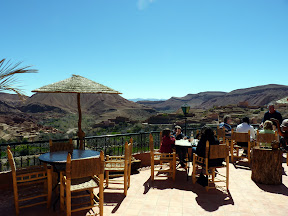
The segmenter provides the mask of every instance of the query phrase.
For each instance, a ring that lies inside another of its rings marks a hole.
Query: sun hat
[[[288,119],[286,119],[282,121],[281,127],[288,127]]]
[[[176,124],[175,129],[183,129],[178,125],[177,126]]]

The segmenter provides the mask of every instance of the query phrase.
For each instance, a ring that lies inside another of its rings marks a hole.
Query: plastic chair
[[[192,180],[193,184],[195,184],[197,179],[197,176],[198,168],[201,167],[203,175],[204,173],[207,177],[207,186],[205,186],[206,190],[207,191],[212,188],[216,188],[216,187],[215,183],[224,182],[226,187],[227,192],[229,189],[229,145],[228,140],[226,140],[226,144],[214,145],[210,145],[209,147],[209,141],[206,142],[206,146],[205,157],[202,157],[198,156],[195,152],[193,155],[193,167]],[[224,164],[217,166],[209,166],[209,160],[212,159],[218,159],[223,157],[225,164]],[[218,177],[216,179],[216,168],[224,168],[222,167],[226,168],[226,175],[221,175],[223,174],[218,173]],[[204,170],[206,171],[203,173],[203,169]],[[220,175],[221,179],[219,177]]]
[[[125,149],[124,156],[111,156],[107,155],[106,157],[105,164],[105,175],[106,183],[105,187],[109,187],[109,183],[116,184],[123,184],[124,186],[124,193],[125,197],[127,195],[127,191],[130,186],[131,165],[131,159],[132,157],[133,145],[132,143],[133,141],[131,137],[130,142],[131,143],[126,142],[125,145]],[[115,179],[109,179],[112,177],[122,177],[123,175],[123,180]],[[113,173],[112,175],[110,174]]]
[[[159,178],[160,177],[170,177],[174,180],[173,181],[175,180],[176,170],[176,154],[175,152],[171,153],[161,153],[157,151],[159,150],[154,150],[153,136],[150,133],[149,140],[150,153],[151,167],[151,180],[154,181],[154,173],[157,172]],[[155,166],[155,161],[159,161],[160,165],[161,165],[159,169],[155,169],[154,164]],[[163,169],[163,164],[165,163],[169,164],[169,169]],[[165,174],[163,173],[168,173],[168,175],[162,176],[158,174]],[[161,134],[160,132],[160,141],[162,136],[161,137],[162,132]]]
[[[52,173],[51,169],[46,166],[37,166],[29,167],[29,169],[20,169],[16,170],[15,162],[11,151],[9,145],[7,148],[8,159],[11,167],[13,183],[14,199],[16,215],[19,216],[19,209],[30,207],[37,205],[43,204],[47,203],[47,208],[49,208],[51,204],[52,186]],[[44,189],[45,190],[35,191],[35,185],[39,185],[37,184],[42,184]],[[43,201],[38,201],[42,197],[47,199]]]
[[[101,150],[99,158],[93,158],[74,160],[71,161],[71,155],[72,154],[68,153],[66,166],[66,172],[62,171],[60,174],[60,206],[61,210],[64,210],[66,204],[66,215],[70,216],[72,212],[81,211],[81,210],[90,209],[96,206],[99,208],[99,215],[103,216],[103,209],[104,195],[103,191],[104,175],[104,154]],[[71,204],[71,199],[82,199],[85,197],[89,197],[89,202]],[[95,188],[99,188],[99,192],[97,196],[94,190]],[[79,206],[75,208],[71,208],[75,206]],[[89,191],[88,195],[86,191]],[[72,197],[72,193],[75,194]]]

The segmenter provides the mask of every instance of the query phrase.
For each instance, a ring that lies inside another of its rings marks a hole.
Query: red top
[[[162,153],[173,153],[173,149],[172,148],[175,144],[175,138],[171,137],[164,136],[162,139],[162,144],[161,142],[160,150],[158,150]]]

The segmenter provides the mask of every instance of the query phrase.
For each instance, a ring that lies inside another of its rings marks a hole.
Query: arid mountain
[[[125,99],[125,98],[115,94],[81,94],[80,99],[81,103],[81,107],[82,113],[85,113],[94,115],[97,117],[98,121],[105,120],[119,116],[126,117],[132,119],[145,119],[152,115],[156,113],[155,110],[152,109]],[[50,107],[56,107],[64,111],[72,113],[78,113],[76,94],[62,93],[37,93],[32,96],[26,100],[25,106],[20,109],[24,111],[26,107],[34,107],[34,110],[29,109],[29,112],[38,112],[35,110],[39,109],[39,113],[43,111],[43,104]],[[42,108],[39,108],[40,105]]]
[[[266,85],[248,88],[235,90],[228,93],[224,92],[203,92],[196,94],[189,94],[184,97],[173,97],[165,101],[140,101],[137,103],[149,106],[159,111],[169,111],[173,112],[180,108],[185,102],[192,108],[208,109],[214,106],[223,106],[233,104],[238,104],[241,102],[248,102],[249,105],[254,106],[262,106],[287,96],[288,94],[288,86],[283,85],[269,84],[271,85]]]

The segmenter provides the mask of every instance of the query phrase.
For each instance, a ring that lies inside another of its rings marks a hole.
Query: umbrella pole
[[[78,135],[80,142],[80,148],[78,149],[84,149],[83,140],[83,139],[85,135],[86,134],[82,131],[81,127],[82,115],[81,110],[80,97],[80,93],[77,93],[77,98],[78,114],[79,115],[78,122]]]

